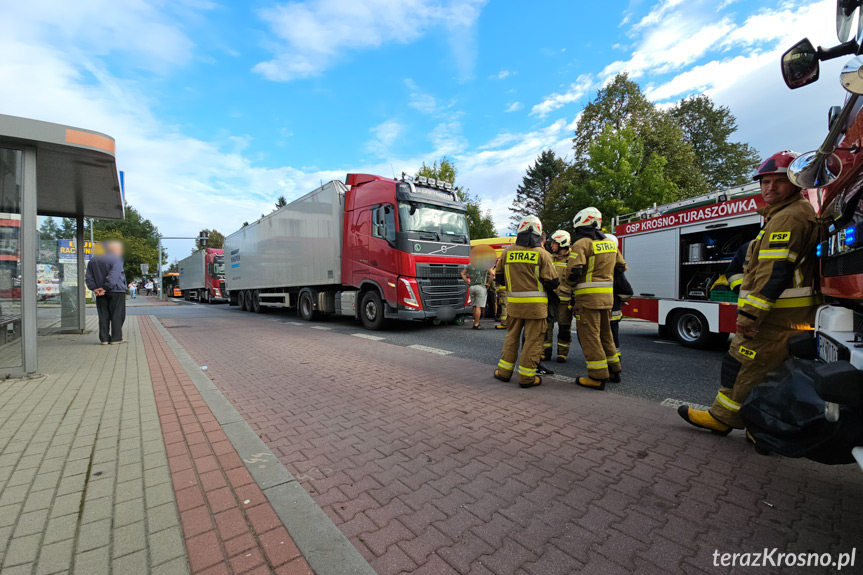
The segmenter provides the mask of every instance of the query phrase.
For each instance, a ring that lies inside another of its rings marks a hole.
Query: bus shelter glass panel
[[[0,371],[23,366],[21,276],[22,245],[21,240],[21,206],[23,175],[23,153],[19,150],[9,149],[0,147]]]

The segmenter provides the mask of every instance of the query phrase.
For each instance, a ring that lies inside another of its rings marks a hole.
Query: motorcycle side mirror
[[[796,89],[818,81],[820,71],[820,65],[817,51],[807,37],[796,44],[783,54],[781,61],[782,75],[787,86],[791,89]]]

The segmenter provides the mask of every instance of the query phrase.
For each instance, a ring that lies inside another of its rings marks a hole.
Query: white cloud
[[[408,78],[403,81],[409,90],[409,106],[423,113],[428,114],[434,113],[438,108],[438,106],[436,98],[420,89],[412,79]]]
[[[490,77],[492,79],[497,79],[501,80],[506,78],[510,76],[512,73],[508,70],[503,69],[499,73],[495,74]]]
[[[293,1],[262,10],[259,15],[268,23],[275,40],[268,42],[274,55],[273,59],[257,64],[253,69],[271,80],[287,81],[315,76],[342,60],[347,53],[373,49],[389,44],[407,44],[415,41],[433,29],[444,29],[459,72],[464,79],[470,77],[476,56],[475,26],[485,0],[311,0],[301,3]]]
[[[366,143],[366,150],[380,157],[386,157],[390,152],[393,145],[403,130],[403,126],[395,120],[387,120],[373,127],[370,131],[374,135],[374,139]]]
[[[542,118],[546,116],[550,113],[568,104],[577,102],[583,98],[588,92],[592,85],[592,80],[589,74],[582,74],[577,78],[576,82],[572,83],[567,90],[562,93],[553,93],[545,98],[542,102],[533,106],[531,110],[530,115]]]
[[[520,101],[516,101],[509,105],[505,111],[507,113],[515,112],[520,110],[523,108],[523,104]]]

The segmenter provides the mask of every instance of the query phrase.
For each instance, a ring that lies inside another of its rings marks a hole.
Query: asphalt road
[[[672,341],[659,339],[656,324],[624,320],[621,326],[621,346],[624,372],[622,384],[609,384],[608,391],[671,404],[675,400],[702,405],[711,403],[718,385],[720,366],[724,351],[720,349],[696,350],[685,348]],[[257,316],[261,322],[289,322],[315,329],[353,335],[401,346],[423,346],[426,351],[470,359],[489,365],[489,374],[498,360],[505,331],[492,329],[496,322],[483,319],[484,330],[472,330],[468,320],[464,326],[448,325],[435,326],[424,322],[389,322],[383,330],[375,332],[365,330],[360,322],[339,318],[328,318],[315,322],[302,322],[293,311],[272,310]],[[247,314],[236,307],[181,302],[175,306],[144,306],[127,308],[130,315],[153,315],[161,317],[187,318],[191,324],[196,317],[223,316],[227,319],[235,314]],[[574,336],[568,363],[545,362],[559,377],[574,378],[584,374],[584,361]],[[458,379],[459,373],[442,373],[440,377]],[[320,361],[339,361],[335,355]]]

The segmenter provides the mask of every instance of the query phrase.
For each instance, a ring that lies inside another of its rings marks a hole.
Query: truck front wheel
[[[684,309],[677,312],[674,317],[672,325],[673,334],[679,343],[686,347],[701,349],[709,346],[714,337],[710,332],[708,323],[704,315],[697,311],[688,309]]]
[[[365,328],[374,331],[382,329],[384,321],[384,316],[383,303],[379,294],[375,290],[371,290],[364,293],[361,300],[360,317]]]
[[[317,313],[314,307],[314,303],[312,295],[309,291],[303,291],[299,297],[297,308],[298,308],[298,314],[301,319],[305,321],[312,321],[317,318]]]

